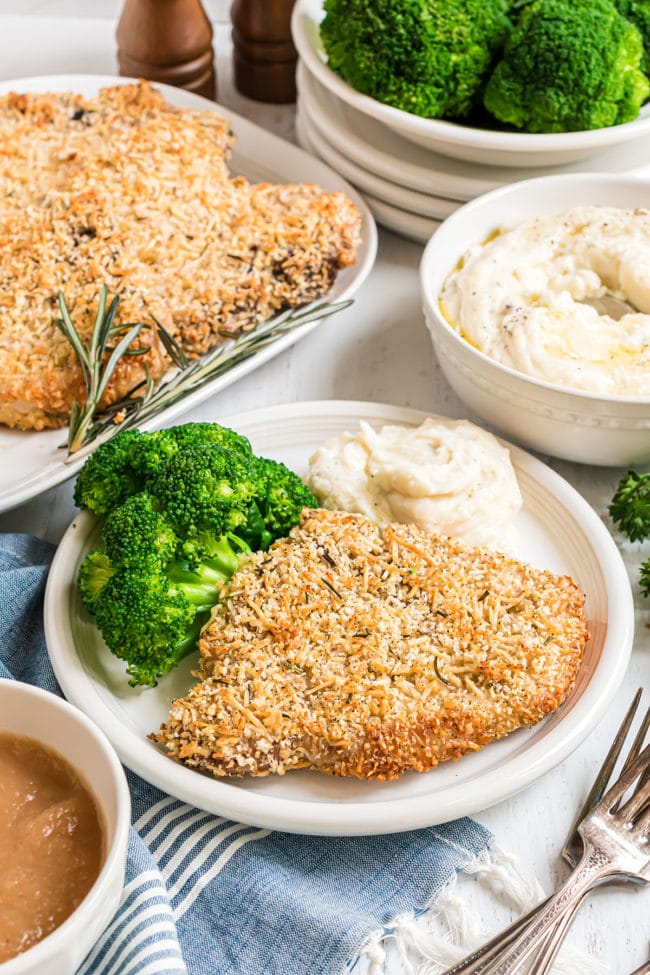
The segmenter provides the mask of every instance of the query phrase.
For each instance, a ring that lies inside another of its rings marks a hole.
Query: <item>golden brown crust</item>
[[[454,759],[520,727],[533,725],[564,702],[574,682],[587,639],[582,593],[573,581],[501,555],[402,525],[379,527],[361,515],[320,510],[304,512],[301,525],[267,552],[253,555],[231,580],[200,641],[202,682],[175,704],[156,738],[176,760],[216,776],[276,773],[307,766],[336,775],[391,779],[408,770],[424,771],[449,758]]]
[[[252,185],[242,177],[231,178],[226,165],[234,139],[228,123],[215,112],[173,109],[147,82],[103,89],[97,98],[85,99],[76,94],[8,95],[0,100],[0,423],[27,429],[64,425],[72,399],[83,399],[81,378],[69,344],[53,325],[59,289],[64,292],[76,326],[86,336],[92,328],[101,284],[121,296],[118,323],[160,320],[190,354],[200,354],[223,340],[224,334],[269,318],[279,309],[300,305],[327,293],[337,272],[355,262],[361,216],[343,193],[325,193],[316,186]],[[124,359],[106,400],[113,401],[142,379],[145,361],[153,378],[162,375],[168,363],[153,330],[142,331],[140,345],[152,347],[146,355]]]

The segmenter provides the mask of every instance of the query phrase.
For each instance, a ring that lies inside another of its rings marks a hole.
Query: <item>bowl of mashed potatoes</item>
[[[56,695],[18,681],[0,678],[0,777],[3,786],[0,801],[0,911],[2,934],[0,941],[0,969],[3,975],[72,975],[113,917],[122,896],[130,821],[131,805],[127,781],[118,757],[101,731],[80,711]]]
[[[473,412],[511,438],[544,454],[589,464],[617,466],[650,462],[650,179],[575,173],[518,182],[488,193],[459,209],[440,226],[425,248],[420,269],[424,313],[439,363],[450,384]]]

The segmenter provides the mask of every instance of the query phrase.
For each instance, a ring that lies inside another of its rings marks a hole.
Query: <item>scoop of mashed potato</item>
[[[310,458],[307,482],[322,507],[360,513],[380,522],[414,523],[422,529],[456,537],[469,545],[480,545],[502,550],[511,549],[513,520],[522,506],[522,499],[508,451],[490,434],[467,421],[428,418],[417,428],[392,425],[376,430],[363,421],[357,434],[347,433],[327,441]]]

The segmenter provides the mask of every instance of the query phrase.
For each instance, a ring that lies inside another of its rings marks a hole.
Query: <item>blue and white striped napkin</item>
[[[82,975],[339,975],[357,959],[360,950],[389,930],[395,918],[422,910],[458,871],[484,857],[490,840],[487,830],[468,818],[433,828],[365,838],[325,838],[296,836],[242,825],[199,810],[166,795],[129,773],[134,815],[130,838],[124,894],[117,914],[78,972]],[[0,535],[0,675],[31,683],[60,694],[45,648],[42,624],[42,597],[54,547],[29,535]]]

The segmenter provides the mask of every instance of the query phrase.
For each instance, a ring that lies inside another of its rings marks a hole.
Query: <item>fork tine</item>
[[[607,754],[598,772],[591,788],[570,829],[562,851],[562,856],[574,867],[577,860],[573,849],[576,839],[581,843],[578,831],[578,826],[601,798],[606,789],[636,713],[644,690],[639,687],[618,730]],[[636,737],[633,748],[637,743]]]
[[[641,827],[645,826],[646,821],[650,822],[650,811],[644,808],[650,799],[650,779],[638,787],[630,798],[623,806],[620,811],[621,813],[628,822],[638,821],[638,825]]]
[[[635,738],[629,753],[622,768],[622,772],[625,772],[636,758],[640,751],[650,727],[650,706],[646,711],[644,718]]]
[[[647,793],[645,798],[637,798],[643,793],[644,787],[650,780],[650,762],[640,776],[634,791],[633,795],[625,806],[623,812],[629,818],[636,816],[643,808],[648,798]],[[648,708],[629,753],[623,765],[622,772],[626,772],[638,755],[644,743],[650,724],[650,708]],[[629,806],[632,799],[636,800],[634,806]]]
[[[628,791],[634,784],[636,779],[646,771],[650,762],[650,743],[640,753],[635,760],[603,796],[599,803],[594,808],[595,813],[613,813],[617,805]],[[627,808],[632,804],[638,805],[635,801],[639,795],[644,794],[644,803],[647,799],[649,794],[650,782],[647,782],[641,789],[636,791],[630,800],[624,804],[619,813],[620,816],[625,816]]]

